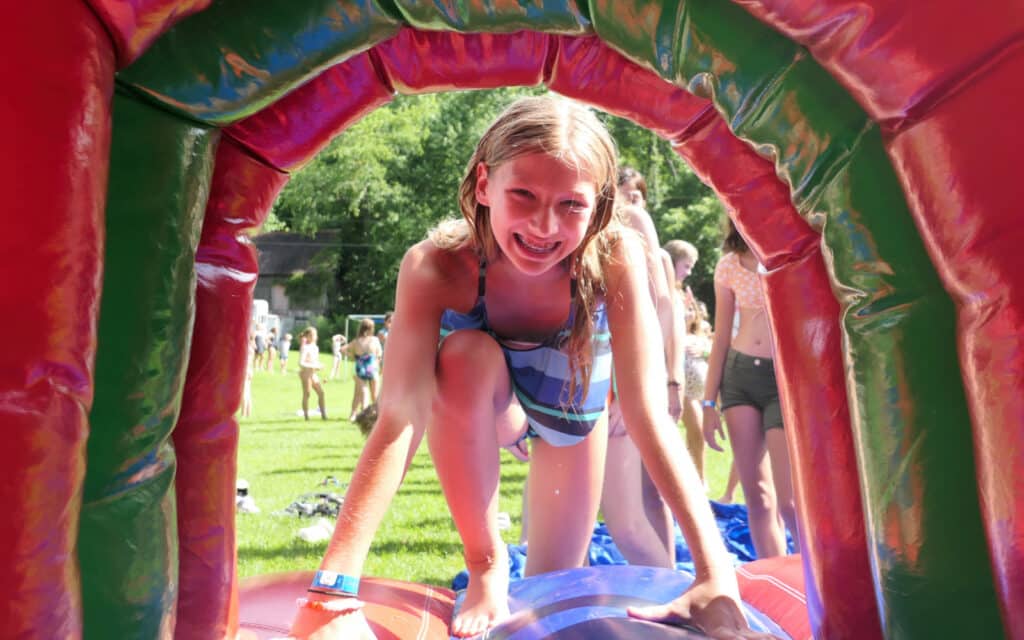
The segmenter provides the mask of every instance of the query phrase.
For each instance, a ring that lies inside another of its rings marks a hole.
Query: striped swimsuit
[[[534,347],[517,348],[503,342],[488,326],[485,302],[486,265],[482,263],[478,283],[478,297],[475,305],[468,313],[462,314],[449,309],[442,315],[441,330],[442,338],[454,331],[462,329],[473,329],[485,331],[497,341],[503,350],[509,370],[514,392],[526,414],[529,426],[528,435],[541,437],[553,446],[569,446],[582,440],[594,427],[605,410],[610,385],[612,358],[606,310],[603,302],[598,304],[594,314],[593,359],[590,384],[585,397],[582,389],[578,388],[572,403],[567,403],[569,376],[568,341],[576,306],[571,303],[569,318],[565,326],[553,336]],[[571,282],[571,296],[575,297],[576,281]]]

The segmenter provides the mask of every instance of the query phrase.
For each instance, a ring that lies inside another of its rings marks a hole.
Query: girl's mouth
[[[513,234],[518,245],[530,254],[539,255],[547,255],[556,251],[562,243],[559,241],[539,243],[527,241],[524,237],[518,234]]]

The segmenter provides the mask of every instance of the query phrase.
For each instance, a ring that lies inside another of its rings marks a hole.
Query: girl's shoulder
[[[716,265],[714,275],[716,281],[727,282],[732,278],[733,274],[737,268],[742,268],[739,263],[739,257],[736,252],[730,251],[722,254]]]
[[[412,246],[405,254],[400,270],[400,283],[406,285],[419,297],[437,302],[444,308],[459,308],[467,305],[471,306],[475,302],[481,261],[477,253],[472,246],[462,246],[451,248],[440,247],[428,238]]]

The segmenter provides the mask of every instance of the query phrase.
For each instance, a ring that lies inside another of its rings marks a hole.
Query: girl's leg
[[[775,494],[772,486],[770,464],[767,457],[761,423],[761,413],[754,406],[735,406],[725,410],[725,417],[739,477],[746,498],[751,536],[759,558],[776,556],[785,554],[785,541],[781,528]]]
[[[372,380],[368,381],[369,391],[369,404],[372,404],[377,401],[378,397],[378,378],[374,377]]]
[[[521,532],[519,541],[519,545],[528,546],[528,541],[527,536],[529,520],[528,505],[529,482],[527,477],[523,484],[521,500]]]
[[[739,484],[739,475],[737,469],[736,461],[734,457],[730,465],[730,469],[725,492],[718,502],[725,504],[729,504],[735,502],[735,491]]]
[[[641,492],[646,518],[658,538],[666,558],[668,568],[674,568],[676,559],[675,548],[674,519],[671,512],[644,466],[641,465]]]
[[[686,445],[701,480],[706,483],[704,472],[705,452],[705,443],[702,431],[702,410],[697,399],[687,399],[683,404],[683,411],[682,418],[685,429]]]
[[[465,330],[452,333],[442,342],[437,361],[437,389],[427,433],[429,448],[454,521],[464,545],[464,555],[469,574],[469,583],[462,609],[452,622],[452,635],[466,638],[481,633],[509,614],[507,596],[509,578],[507,553],[497,527],[499,487],[499,446],[514,443],[526,429],[525,414],[512,397],[511,383],[502,351],[493,338],[482,332]]]
[[[370,385],[369,381],[363,379],[361,386],[360,404],[359,411],[366,409],[370,403]]]
[[[315,373],[311,378],[312,389],[316,392],[318,399],[318,404],[320,411],[321,418],[325,420],[327,419],[325,403],[325,394],[321,382]]]
[[[338,375],[341,361],[340,356],[334,356],[333,360],[332,367],[329,377],[329,381],[335,380]]]
[[[308,413],[309,397],[311,388],[312,376],[300,371],[299,375],[302,389],[302,410],[305,420],[309,419]]]
[[[356,415],[359,413],[361,407],[362,391],[362,385],[365,383],[357,376],[353,376],[354,384],[350,416],[349,421],[354,423]]]
[[[557,570],[584,566],[601,497],[607,445],[607,418],[602,418],[596,427],[581,443],[568,447],[555,447],[538,438],[533,442],[529,475],[528,506],[530,515],[527,536],[529,547],[525,575],[530,576]]]
[[[645,513],[645,505],[641,497],[643,490],[641,476],[644,475],[639,451],[628,435],[608,438],[605,472],[600,507],[609,531],[617,547],[629,564],[642,566],[671,567],[666,548]]]
[[[783,428],[771,428],[764,433],[770,458],[774,485],[778,500],[780,514],[796,545],[796,551],[799,552],[800,548],[799,533],[796,514],[789,455],[785,432]]]

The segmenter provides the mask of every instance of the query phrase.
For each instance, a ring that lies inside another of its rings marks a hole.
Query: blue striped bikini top
[[[474,307],[466,314],[447,309],[442,316],[441,329],[442,336],[460,329],[474,329],[486,331],[501,345],[509,367],[515,393],[526,413],[531,427],[542,436],[551,431],[579,438],[588,434],[604,411],[611,382],[612,357],[606,307],[603,301],[598,303],[593,314],[594,323],[592,365],[590,384],[585,395],[582,388],[578,388],[572,401],[568,403],[569,373],[568,343],[576,310],[575,302],[576,280],[571,280],[570,289],[571,302],[568,320],[560,330],[540,343],[523,348],[518,342],[498,337],[488,325],[485,301],[486,283],[486,264],[481,262],[478,280],[478,295]]]

